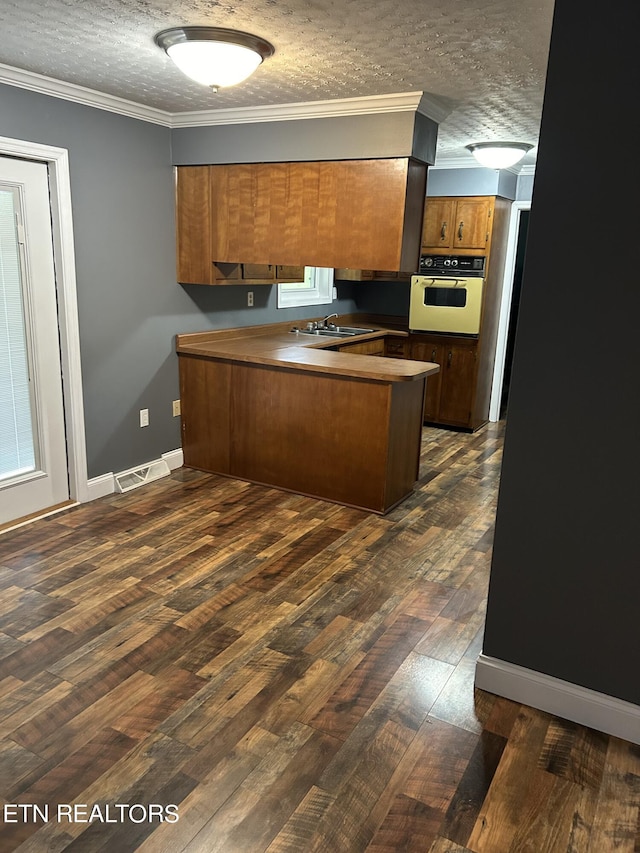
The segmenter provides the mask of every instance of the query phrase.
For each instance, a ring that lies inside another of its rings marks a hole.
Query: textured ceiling
[[[247,0],[0,0],[0,62],[173,113],[221,108],[244,107],[421,91],[440,103],[449,114],[440,124],[438,158],[459,157],[467,143],[489,139],[514,139],[537,143],[554,0]],[[210,25],[246,30],[273,42],[277,52],[247,82],[215,94],[185,78],[152,40],[157,31],[180,25]]]

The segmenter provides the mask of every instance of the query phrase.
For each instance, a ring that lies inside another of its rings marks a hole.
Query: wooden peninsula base
[[[184,465],[384,514],[410,494],[417,478],[426,376],[438,366],[421,363],[296,348],[265,355],[264,342],[259,356],[240,352],[215,352],[217,346],[179,346]]]

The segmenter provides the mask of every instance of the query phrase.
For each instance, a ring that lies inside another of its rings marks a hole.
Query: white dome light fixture
[[[493,169],[505,169],[516,164],[534,147],[532,144],[520,142],[482,142],[467,145],[466,147],[481,165]]]
[[[275,51],[274,47],[267,41],[257,36],[241,31],[212,27],[189,26],[163,30],[154,37],[155,43],[165,51],[183,73],[200,84],[208,86],[216,92],[219,88],[236,85],[246,79],[255,71],[265,58],[270,57]]]

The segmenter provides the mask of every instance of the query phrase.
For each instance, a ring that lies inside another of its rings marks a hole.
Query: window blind
[[[35,470],[35,458],[29,375],[28,343],[25,324],[25,317],[19,247],[16,230],[16,214],[20,200],[17,190],[11,187],[0,187],[0,485],[17,476]]]

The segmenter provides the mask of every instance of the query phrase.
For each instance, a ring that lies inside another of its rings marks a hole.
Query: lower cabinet
[[[343,352],[347,352],[353,354],[361,354],[379,356],[385,356],[385,347],[383,338],[380,338],[358,343],[342,345],[338,346],[338,351]]]
[[[424,420],[433,423],[474,429],[481,424],[474,423],[473,414],[477,380],[478,340],[439,336],[422,335],[415,333],[410,336],[410,358],[414,360],[433,362],[440,365],[440,373],[428,378],[425,396]]]
[[[404,336],[399,336],[387,335],[384,339],[384,356],[387,357],[404,359],[409,358],[409,340],[406,335]]]

